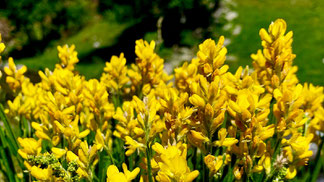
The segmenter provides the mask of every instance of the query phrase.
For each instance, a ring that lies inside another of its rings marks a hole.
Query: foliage
[[[324,97],[323,88],[307,83],[300,85],[296,75],[297,67],[292,65],[295,55],[292,51],[292,31],[286,33],[286,21],[279,19],[270,25],[268,30],[260,29],[260,34],[263,49],[252,55],[253,69],[239,67],[234,74],[228,72],[229,66],[225,65],[227,50],[224,46],[224,36],[219,37],[218,43],[209,38],[199,45],[197,57],[175,69],[173,75],[168,75],[164,70],[164,60],[155,53],[155,42],[137,40],[135,48],[136,62],[129,67],[126,66],[126,59],[123,53],[118,56],[113,56],[104,68],[104,72],[100,78],[87,80],[75,71],[75,65],[79,62],[74,45],[58,47],[59,62],[53,70],[39,71],[41,82],[33,83],[24,75],[27,69],[25,66],[18,68],[10,57],[2,75],[9,90],[1,89],[14,97],[6,101],[5,108],[0,105],[0,117],[4,127],[0,128],[0,151],[1,169],[7,181],[22,181],[28,179],[28,173],[33,180],[44,181],[130,181],[232,181],[284,181],[301,178],[316,180],[322,164],[320,160],[323,143],[322,137],[324,117],[323,101]],[[319,146],[316,153],[310,150],[310,143]],[[311,155],[316,155],[315,162],[309,162]],[[5,48],[5,44],[0,44],[1,52]],[[313,175],[309,176],[311,169],[315,169]]]
[[[86,0],[79,0],[75,1],[69,0],[68,1],[64,0],[57,1],[39,0],[40,1],[30,0],[23,1],[15,0],[6,0],[1,3],[0,14],[9,20],[12,27],[11,37],[13,35],[13,42],[14,46],[10,45],[10,49],[22,48],[23,46],[32,44],[33,46],[37,45],[41,48],[49,42],[54,37],[58,38],[69,31],[70,33],[80,29],[88,20],[91,11],[88,11],[92,5],[90,1]]]

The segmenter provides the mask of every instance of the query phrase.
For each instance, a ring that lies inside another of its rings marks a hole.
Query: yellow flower
[[[191,102],[194,106],[203,107],[205,106],[205,102],[204,99],[202,99],[199,95],[195,94],[193,95],[189,98],[190,104]]]
[[[191,138],[189,139],[194,143],[199,145],[200,144],[205,142],[209,142],[209,138],[203,135],[202,132],[194,131],[195,130],[190,130],[190,134],[188,133],[189,135],[187,136]]]
[[[101,118],[101,121],[109,119],[113,117],[114,113],[114,105],[108,102],[108,93],[106,90],[106,88],[102,83],[95,79],[91,79],[85,83],[83,91],[85,105],[90,107],[90,111],[92,111],[96,116]]]
[[[66,158],[68,162],[74,161],[78,161],[79,159],[79,157],[77,155],[70,151],[67,151]]]
[[[42,148],[41,147],[42,140],[40,138],[38,141],[33,138],[20,138],[19,136],[18,141],[18,142],[22,148],[23,149],[18,149],[18,153],[23,157],[21,158],[27,159],[28,157],[28,155],[36,155],[40,153]]]
[[[288,144],[290,147],[285,147],[284,150],[285,151],[287,152],[292,151],[294,158],[289,158],[290,162],[296,161],[299,160],[304,159],[308,160],[309,157],[312,156],[313,152],[310,150],[309,150],[311,139],[312,141],[313,135],[311,134],[305,137],[298,133],[293,133],[292,137],[289,140],[283,139],[282,142],[285,146],[286,145]]]
[[[44,180],[44,181],[48,180],[52,178],[52,173],[53,173],[51,168],[43,168],[43,169],[36,166],[32,166],[30,170],[31,175],[37,179],[40,180]]]
[[[170,86],[164,84],[160,84],[155,90],[156,97],[157,97],[161,107],[159,111],[164,116],[165,120],[165,125],[168,131],[168,135],[170,140],[174,140],[178,141],[184,138],[188,131],[187,126],[191,123],[190,116],[194,113],[195,109],[185,105],[188,101],[188,93],[184,92],[184,93],[179,92],[177,89]]]
[[[85,141],[80,143],[80,147],[78,151],[78,156],[80,160],[84,165],[87,170],[90,166],[95,166],[97,162],[96,156],[97,156],[98,149],[96,144],[89,147],[87,141]]]
[[[152,87],[159,84],[160,82],[164,82],[170,79],[163,70],[164,66],[164,60],[157,55],[154,51],[155,46],[155,42],[153,40],[149,43],[141,39],[136,41],[135,52],[137,56],[136,62],[137,64],[139,74],[140,73],[142,81],[142,85],[140,86],[143,86],[148,83],[151,84]],[[135,85],[138,83],[132,83]]]
[[[270,174],[271,170],[271,158],[269,154],[267,153],[265,153],[259,160],[257,164],[257,166],[256,164],[253,168],[253,172],[260,172],[264,169],[266,173],[266,174]]]
[[[196,81],[196,76],[198,68],[198,59],[193,59],[189,65],[188,62],[186,62],[181,66],[183,67],[176,68],[174,69],[175,75],[175,83],[177,87],[179,90],[180,91],[186,92],[189,91],[189,88],[192,83]]]
[[[129,78],[127,76],[127,71],[126,60],[123,53],[121,53],[119,57],[115,56],[112,56],[110,62],[106,62],[106,66],[103,70],[107,73],[102,74],[101,78],[101,82],[106,85],[107,89],[109,89],[111,93],[116,93],[125,85],[129,82]]]
[[[222,167],[223,163],[223,156],[218,156],[216,157],[212,155],[208,154],[208,155],[204,157],[204,162],[208,168],[211,175],[216,174],[218,170]]]
[[[123,105],[123,110],[119,109],[118,108],[114,118],[118,120],[119,122],[114,133],[114,135],[123,139],[127,147],[126,155],[128,156],[134,153],[138,149],[143,150],[153,139],[155,137],[165,129],[164,121],[163,123],[157,113],[160,107],[160,106],[154,95],[154,90],[150,94],[144,97],[143,100],[139,99],[137,96],[133,96],[133,100],[130,102],[125,102]],[[135,118],[135,111],[137,115]]]
[[[71,71],[75,70],[74,69],[75,64],[79,62],[78,58],[77,57],[77,52],[75,51],[75,47],[73,44],[70,48],[68,45],[64,45],[63,47],[59,46],[57,48],[58,52],[58,56],[61,61],[61,63],[56,65],[57,68],[61,68],[70,70]]]
[[[138,174],[140,171],[140,169],[138,167],[133,170],[134,171],[129,171],[125,163],[123,163],[122,166],[124,173],[120,172],[119,172],[118,168],[114,165],[110,165],[107,170],[107,182],[129,182],[135,179]]]
[[[60,158],[65,155],[67,151],[65,150],[67,149],[64,149],[53,147],[51,150],[55,156],[56,158]]]
[[[209,39],[205,40],[202,44],[199,45],[199,51],[197,54],[197,56],[199,60],[199,73],[207,77],[212,76],[212,80],[215,76],[219,75],[223,75],[228,69],[228,65],[222,66],[224,64],[226,57],[227,49],[223,46],[224,42],[224,38],[225,37],[221,36],[218,41],[217,46],[214,40]]]
[[[8,67],[5,67],[4,70],[7,75],[6,80],[10,88],[11,89],[15,92],[19,89],[20,89],[24,81],[25,82],[29,82],[29,79],[24,77],[24,73],[27,71],[27,67],[25,66],[23,66],[19,69],[18,70],[14,62],[12,57],[9,57],[8,62]]]
[[[286,176],[285,175],[286,179],[288,179],[289,180],[294,178],[296,176],[297,172],[296,168],[294,167],[296,166],[289,166],[289,168],[288,168]]]
[[[32,127],[36,130],[35,134],[38,138],[47,140],[51,141],[51,139],[47,133],[48,133],[48,131],[47,127],[41,125],[41,124],[34,122],[32,122]]]
[[[262,28],[259,33],[262,40],[263,52],[260,49],[257,54],[252,54],[251,57],[254,60],[253,63],[257,80],[271,93],[282,84],[287,85],[295,85],[298,81],[295,75],[297,68],[292,66],[293,59],[296,57],[292,52],[291,43],[292,45],[292,37],[293,33],[291,31],[286,34],[285,35],[287,26],[285,21],[281,19],[277,19],[276,21],[272,23],[269,27],[268,32]]]
[[[173,181],[186,182],[190,182],[194,180],[199,174],[200,173],[196,170],[194,171],[190,171],[189,167],[187,165],[187,159],[186,161],[187,153],[187,145],[185,144],[179,143],[175,146],[173,146],[169,145],[168,147],[164,148],[161,144],[157,143],[155,143],[152,147],[153,150],[157,152],[155,157],[155,161],[157,161],[159,166],[158,175],[157,174],[156,179],[157,181],[166,182]]]
[[[144,148],[145,145],[134,140],[131,137],[127,136],[125,138],[125,144],[129,146],[127,146],[128,150],[125,152],[126,156],[130,156],[132,154],[138,149]]]
[[[213,143],[218,146],[220,146],[229,147],[239,142],[238,141],[238,140],[234,138],[226,138],[227,134],[227,132],[225,128],[221,128],[218,133],[218,139],[220,140],[218,140]]]

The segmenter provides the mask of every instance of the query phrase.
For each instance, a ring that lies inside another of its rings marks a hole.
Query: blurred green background
[[[88,78],[99,77],[103,70],[105,61],[109,61],[111,56],[124,52],[128,63],[134,62],[135,58],[134,48],[136,39],[156,40],[158,44],[157,52],[166,61],[166,68],[170,71],[173,67],[178,66],[184,61],[189,61],[195,56],[199,44],[206,38],[211,38],[218,40],[219,35],[224,35],[228,51],[227,62],[230,66],[230,71],[235,71],[238,66],[251,65],[250,54],[255,53],[261,48],[261,42],[258,33],[260,28],[267,28],[271,22],[279,18],[285,19],[288,25],[288,30],[293,30],[294,34],[293,50],[297,56],[294,64],[299,66],[298,75],[301,82],[311,82],[317,85],[324,85],[324,19],[324,0],[318,0],[185,0],[60,0],[56,1],[44,0],[4,0],[0,7],[0,32],[7,47],[3,57],[5,61],[9,55],[14,58],[17,64],[24,64],[29,68],[28,75],[37,82],[37,70],[48,67],[52,69],[58,60],[56,46],[66,44],[75,44],[80,62],[77,66],[77,70]]]

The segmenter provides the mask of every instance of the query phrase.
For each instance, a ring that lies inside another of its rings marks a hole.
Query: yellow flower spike
[[[278,88],[282,85],[292,86],[299,82],[295,74],[296,68],[291,65],[295,56],[292,52],[291,43],[292,45],[292,37],[293,33],[290,31],[285,36],[287,26],[285,21],[281,19],[278,19],[269,26],[268,33],[265,29],[261,29],[259,33],[262,41],[263,51],[259,50],[257,54],[252,54],[251,57],[254,61],[253,60],[253,65],[255,70],[254,75],[256,79],[261,85],[265,85],[265,87],[271,94],[274,89]]]
[[[190,97],[189,98],[190,103],[194,105],[194,106],[203,107],[205,106],[205,102],[204,99],[199,96],[200,95],[195,94]]]
[[[106,86],[109,90],[109,92],[113,93],[117,93],[121,89],[128,83],[130,79],[127,76],[127,71],[126,60],[123,53],[121,53],[119,57],[115,56],[112,56],[110,62],[106,62],[106,66],[104,69],[105,73],[103,73],[100,79],[102,83],[106,85]]]
[[[8,62],[8,67],[5,67],[4,70],[7,75],[6,80],[6,81],[11,89],[15,92],[18,90],[16,89],[21,89],[22,84],[25,82],[29,82],[29,79],[24,77],[24,73],[27,71],[27,67],[25,66],[23,66],[19,69],[17,69],[17,68],[12,57],[9,57]]]
[[[75,46],[73,45],[72,44],[70,48],[68,45],[63,45],[65,46],[57,46],[58,54],[59,59],[61,60],[61,64],[57,64],[56,67],[59,68],[67,69],[73,71],[76,63],[80,62],[79,61],[77,57],[77,52],[75,50]]]
[[[162,82],[166,82],[169,78],[170,79],[167,75],[163,70],[164,66],[164,60],[159,57],[154,51],[155,46],[155,42],[151,40],[150,45],[148,42],[141,39],[136,41],[135,52],[137,56],[136,63],[137,63],[136,67],[135,64],[132,68],[133,71],[129,72],[128,73],[130,77],[135,76],[137,75],[134,72],[140,73],[141,77],[139,80],[131,78],[133,88],[134,87],[138,87],[138,85],[141,90],[142,85],[149,84],[152,86],[157,86],[157,85]],[[138,84],[143,84],[141,85]]]
[[[225,74],[229,66],[225,66],[221,67],[223,65],[226,58],[227,49],[223,46],[224,41],[224,37],[222,36],[221,36],[218,41],[217,46],[214,40],[209,39],[205,40],[202,44],[199,45],[199,50],[197,54],[197,55],[199,62],[199,70],[201,74],[207,77],[211,76],[212,74],[212,80],[215,76]]]

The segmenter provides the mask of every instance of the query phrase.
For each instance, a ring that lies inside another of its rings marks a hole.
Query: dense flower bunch
[[[292,32],[287,33],[285,20],[279,19],[270,24],[269,30],[260,29],[263,49],[252,55],[253,69],[239,67],[235,73],[228,72],[228,67],[225,63],[227,50],[224,46],[224,36],[220,37],[217,43],[209,38],[199,45],[197,57],[175,69],[173,75],[168,75],[164,70],[164,60],[154,52],[156,42],[136,41],[135,52],[137,56],[135,63],[127,66],[123,52],[118,56],[113,56],[106,66],[100,79],[87,80],[73,69],[78,60],[74,45],[58,47],[58,56],[60,61],[53,70],[39,71],[40,82],[34,84],[23,74],[28,70],[25,66],[18,68],[11,57],[8,61],[8,66],[4,68],[6,82],[14,99],[8,100],[4,112],[12,124],[20,126],[24,130],[16,136],[17,151],[20,156],[16,161],[23,164],[15,179],[25,179],[29,172],[31,179],[41,181],[99,181],[106,180],[110,182],[135,181],[172,181],[187,182],[195,180],[202,181],[250,181],[283,181],[295,178],[299,170],[308,164],[310,157],[315,154],[310,149],[311,142],[318,146],[317,158],[323,145],[322,134],[324,130],[323,87],[318,87],[308,83],[300,84],[296,76],[297,67],[292,64],[295,56],[292,52]],[[0,52],[6,47],[1,42]],[[2,144],[7,137],[1,136]]]

